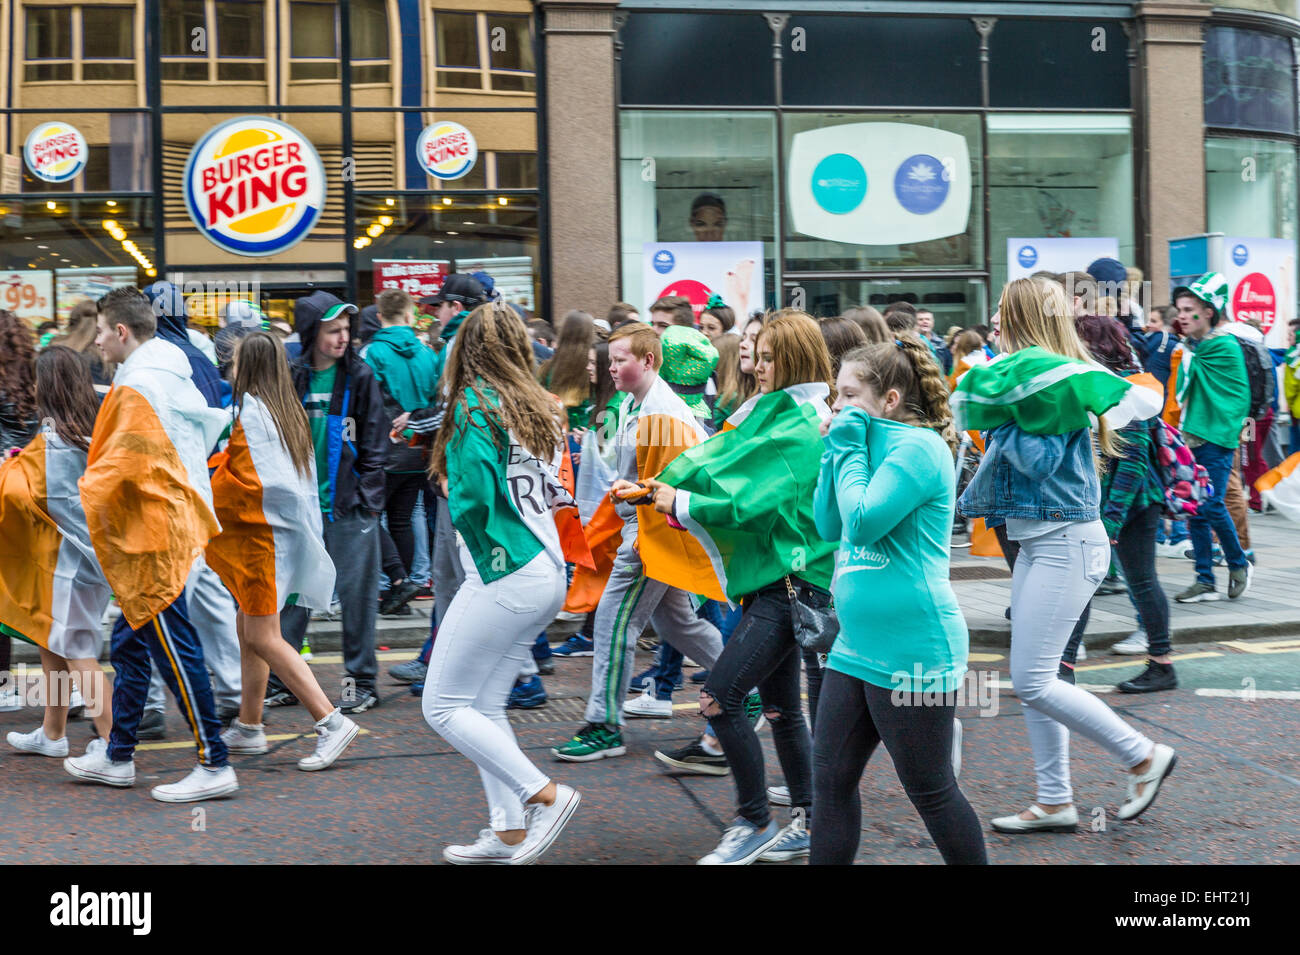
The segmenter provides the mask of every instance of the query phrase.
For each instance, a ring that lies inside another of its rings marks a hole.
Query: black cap
[[[486,295],[482,284],[469,273],[454,273],[446,278],[438,292],[433,295],[422,298],[420,304],[438,304],[444,302],[457,302],[467,309],[486,302]]]

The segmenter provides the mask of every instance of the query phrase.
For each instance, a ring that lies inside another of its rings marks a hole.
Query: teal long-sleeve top
[[[951,692],[958,687],[967,668],[969,641],[967,626],[949,582],[949,547],[954,514],[955,478],[952,451],[935,431],[871,416],[851,406],[838,413],[827,436],[814,503],[815,526],[825,540],[839,541],[832,589],[841,629],[826,666],[879,687],[908,692]]]

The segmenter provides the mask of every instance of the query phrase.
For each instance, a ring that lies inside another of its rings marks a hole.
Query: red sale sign
[[[450,261],[438,260],[375,260],[373,264],[374,274],[374,291],[376,296],[387,289],[399,289],[405,291],[418,301],[423,296],[435,294],[450,272]]]
[[[1266,336],[1277,318],[1277,301],[1272,282],[1263,273],[1255,272],[1247,275],[1239,280],[1233,294],[1231,313],[1234,319],[1243,322],[1258,318],[1261,330]]]

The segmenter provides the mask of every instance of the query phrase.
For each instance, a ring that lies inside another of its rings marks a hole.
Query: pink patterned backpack
[[[1192,450],[1183,441],[1180,431],[1161,420],[1153,433],[1156,461],[1165,491],[1165,513],[1176,520],[1183,520],[1198,513],[1199,504],[1214,492],[1206,468],[1196,463]]]

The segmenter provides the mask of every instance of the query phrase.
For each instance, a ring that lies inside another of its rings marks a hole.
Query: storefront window
[[[540,286],[538,243],[538,204],[535,196],[497,196],[387,196],[366,194],[357,196],[354,246],[358,272],[358,305],[369,304],[386,288],[401,288],[418,297],[432,292],[449,272],[487,271],[505,302],[519,306],[531,315],[536,309]]]
[[[1127,53],[1130,40],[1119,20],[1017,20],[998,18],[990,37],[990,105],[994,107],[1078,109],[1129,108],[1131,104],[1130,79]]]
[[[1297,130],[1296,96],[1292,42],[1289,38],[1231,27],[1212,26],[1207,29],[1204,43],[1203,80],[1206,125],[1293,133]]]
[[[677,278],[677,271],[663,267],[670,259],[654,260],[664,243],[695,244],[700,249],[681,248],[670,260],[703,260],[716,251],[709,243],[758,243],[751,247],[729,246],[724,252],[735,260],[721,264],[716,290],[739,312],[762,308],[775,299],[775,117],[765,113],[623,111],[620,120],[621,256],[624,295],[628,301],[643,308]],[[755,294],[756,283],[747,279],[757,268],[763,274],[762,295]]]
[[[351,117],[354,145],[356,189],[427,189],[441,191],[537,188],[536,139],[537,113],[533,109],[492,112],[422,111],[418,112],[354,111]],[[452,168],[455,179],[441,179],[427,172],[419,163],[419,140],[426,126],[449,121],[465,127],[476,140],[476,157],[467,172]]]
[[[83,168],[70,179],[54,182],[38,177],[23,158],[21,192],[26,193],[123,192],[147,192],[151,189],[150,177],[151,148],[148,114],[142,111],[125,113],[59,113],[11,114],[6,119],[7,152],[22,156],[29,133],[37,127],[52,123],[75,129],[87,143],[87,154]]]
[[[1105,237],[1117,239],[1119,259],[1127,264],[1135,262],[1131,122],[1128,116],[1093,114],[991,114],[988,118],[988,161],[992,289],[996,295],[1007,279],[1007,238],[1082,238]],[[1071,267],[1082,271],[1090,262],[1082,260]]]
[[[920,114],[869,115],[839,113],[831,114],[788,114],[785,118],[785,269],[791,272],[929,268],[982,268],[982,193],[979,120],[977,116]]]
[[[783,302],[787,304],[802,303],[803,309],[818,317],[840,315],[850,307],[869,305],[883,312],[888,305],[897,301],[909,301],[919,310],[928,310],[935,316],[934,331],[940,334],[954,326],[968,327],[986,322],[989,314],[986,302],[983,278],[862,279],[787,281]]]
[[[623,104],[666,105],[772,105],[775,101],[771,30],[761,14],[703,14],[632,12],[621,31],[620,100]]]
[[[1207,221],[1208,230],[1234,236],[1293,239],[1297,237],[1296,147],[1294,143],[1235,137],[1206,137]]]

